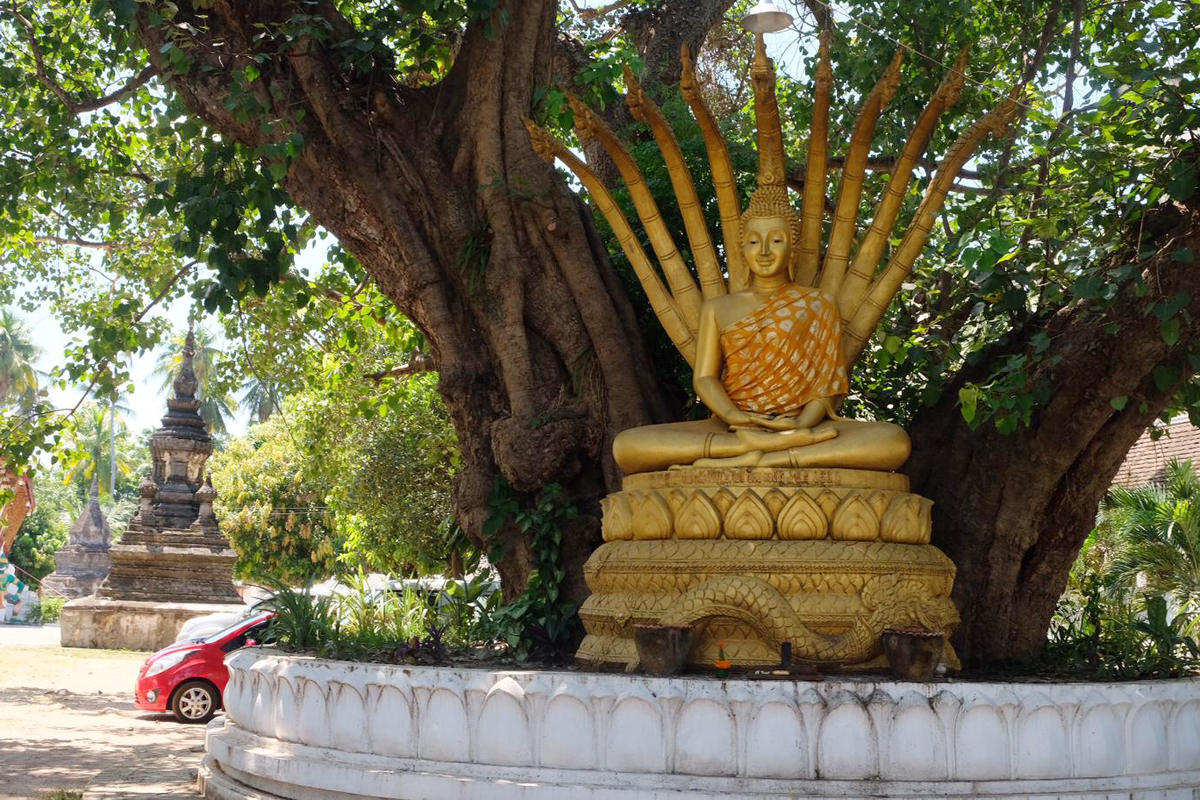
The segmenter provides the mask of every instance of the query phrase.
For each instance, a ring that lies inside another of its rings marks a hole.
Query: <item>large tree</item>
[[[615,62],[637,55],[644,64],[642,83],[672,111],[681,44],[698,51],[707,37],[718,85],[745,39],[729,36],[730,0],[641,0],[592,16],[563,11],[556,0],[307,0],[0,4],[1,144],[0,248],[26,275],[34,297],[70,306],[91,337],[91,351],[70,353],[69,373],[110,387],[120,376],[95,364],[162,335],[146,308],[191,286],[210,309],[236,315],[275,281],[302,306],[329,293],[294,267],[292,254],[318,224],[338,237],[351,273],[364,273],[421,330],[462,450],[455,505],[466,534],[480,543],[493,532],[499,486],[524,497],[558,483],[580,513],[563,517],[569,595],[582,596],[579,565],[599,541],[599,498],[619,483],[609,444],[620,429],[677,417],[687,403],[686,371],[662,344],[590,208],[532,149],[521,118],[534,114],[549,125],[567,123],[560,87],[575,88],[617,125],[626,124],[610,82]],[[970,662],[1029,657],[1038,650],[1072,559],[1125,452],[1147,425],[1174,404],[1193,402],[1200,314],[1200,200],[1195,193],[1199,6],[1185,2],[1085,4],[1082,0],[994,0],[972,4],[849,1],[838,20],[819,1],[796,9],[805,31],[836,24],[833,52],[841,106],[833,141],[844,143],[856,102],[878,77],[900,38],[912,48],[901,89],[880,130],[871,165],[883,174],[923,104],[962,45],[975,43],[968,89],[932,145],[935,152],[1012,86],[1026,83],[1020,125],[999,147],[978,155],[927,255],[886,319],[877,353],[860,365],[854,400],[860,410],[911,424],[914,488],[935,500],[935,540],[958,564],[959,651]],[[499,565],[509,598],[521,589],[536,558],[515,526],[499,527],[506,555]],[[792,136],[799,140],[807,118],[807,80],[780,92]],[[738,163],[745,163],[746,125],[735,112],[726,119]],[[89,278],[95,261],[71,248],[102,252],[110,283]]]

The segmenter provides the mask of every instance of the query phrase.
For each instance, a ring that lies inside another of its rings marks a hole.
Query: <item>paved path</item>
[[[133,685],[138,668],[148,654],[136,652],[61,648],[58,643],[59,628],[0,624],[0,800],[24,800],[46,796],[55,790],[86,792],[85,797],[103,799],[196,796],[192,786],[203,748],[203,726],[180,725],[169,716],[142,713],[133,707]]]
[[[38,625],[0,624],[0,647],[19,646],[42,647],[57,647],[60,642],[61,631],[58,624]]]

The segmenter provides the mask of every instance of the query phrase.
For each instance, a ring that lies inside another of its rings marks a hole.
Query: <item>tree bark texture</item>
[[[329,43],[302,36],[288,41],[259,34],[281,28],[294,13],[317,14],[332,26],[333,39],[353,39],[355,31],[330,0],[301,5],[283,0],[246,3],[216,0],[198,9],[182,2],[173,22],[194,24],[190,69],[167,80],[192,110],[222,135],[254,148],[299,131],[306,144],[283,182],[293,198],[357,257],[389,298],[427,337],[463,455],[455,496],[459,523],[479,543],[495,481],[502,476],[518,491],[532,493],[551,483],[562,484],[580,512],[564,532],[568,597],[583,598],[582,563],[599,542],[599,499],[620,483],[610,444],[618,431],[671,417],[638,330],[637,315],[596,234],[589,210],[532,151],[522,120],[531,111],[533,91],[570,67],[555,27],[556,0],[504,0],[508,22],[490,37],[481,23],[469,26],[450,75],[433,87],[404,87],[388,72],[352,73]],[[1016,336],[1019,350],[1038,329],[1049,333],[1052,344],[1036,378],[1052,386],[1053,398],[1028,427],[1006,437],[987,424],[972,430],[961,421],[956,388],[986,374],[986,363],[958,374],[940,404],[921,415],[912,428],[915,454],[909,466],[915,489],[935,500],[935,540],[959,566],[956,597],[964,618],[957,645],[968,662],[1031,657],[1038,650],[1073,557],[1089,530],[1099,500],[1130,446],[1169,400],[1173,389],[1156,387],[1153,368],[1174,360],[1188,376],[1182,349],[1200,330],[1200,271],[1160,254],[1144,265],[1150,298],[1125,291],[1101,320],[1089,307],[1068,306]],[[706,0],[686,24],[674,25],[675,16],[634,17],[634,36],[656,75],[668,81],[679,76],[667,57],[685,40],[696,46],[730,2]],[[1188,290],[1190,320],[1175,348],[1165,345],[1146,303]],[[1200,253],[1196,208],[1165,211],[1154,234],[1164,253],[1185,245]],[[503,533],[511,555],[498,565],[508,599],[523,588],[532,562],[528,545],[510,525]],[[261,77],[249,86],[266,114],[244,119],[229,110],[230,88],[253,57]],[[143,4],[140,33],[157,68],[170,75],[160,50],[172,33],[151,24]],[[1124,326],[1115,337],[1099,333],[1110,319]],[[1115,411],[1109,401],[1124,394],[1132,398],[1124,411]],[[687,0],[667,0],[682,18]],[[264,115],[279,121],[269,131],[259,124]]]
[[[440,378],[439,387],[458,435],[463,460],[455,495],[459,523],[479,543],[490,497],[500,476],[519,492],[535,492],[550,483],[561,483],[581,511],[566,530],[564,559],[571,566],[569,596],[583,597],[580,564],[599,542],[599,499],[620,480],[610,454],[615,432],[667,416],[629,301],[593,229],[589,210],[533,152],[521,118],[531,112],[533,90],[550,82],[557,4],[551,0],[509,0],[509,23],[490,37],[481,24],[469,27],[450,75],[437,86],[419,89],[400,86],[390,74],[351,74],[326,44],[306,36],[286,45],[253,37],[285,23],[301,6],[286,2],[245,4],[218,0],[193,21],[204,41],[188,50],[195,60],[187,73],[170,79],[191,109],[222,134],[254,148],[298,131],[306,144],[283,182],[292,197],[359,259],[385,293],[426,335]],[[282,121],[268,134],[255,119],[242,122],[226,107],[235,74],[262,53],[261,76],[251,87],[267,114]],[[508,596],[524,585],[531,562],[527,545],[511,527],[503,532],[510,555],[499,567]],[[315,10],[334,26],[334,39],[352,38],[353,30],[331,2],[319,2]],[[141,31],[152,58],[157,60],[168,33],[142,20]],[[174,22],[186,21],[189,11],[182,7]]]

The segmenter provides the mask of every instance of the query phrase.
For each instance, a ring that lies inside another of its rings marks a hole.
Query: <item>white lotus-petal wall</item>
[[[567,672],[495,671],[351,664],[283,656],[251,648],[230,656],[225,725],[209,730],[210,774],[247,775],[246,763],[230,764],[224,774],[217,753],[238,753],[222,739],[255,742],[257,765],[276,747],[285,761],[346,774],[346,764],[357,764],[377,782],[408,774],[406,789],[343,790],[352,796],[408,796],[419,783],[462,776],[459,786],[491,787],[488,793],[462,796],[497,798],[524,786],[522,797],[637,797],[639,792],[688,790],[700,798],[711,783],[713,797],[754,797],[792,791],[809,794],[823,781],[866,782],[887,797],[891,787],[931,786],[947,796],[974,782],[986,782],[996,796],[1020,796],[1027,786],[1067,796],[1119,794],[1123,797],[1189,797],[1200,778],[1200,680],[1102,684],[894,683],[859,679],[816,682],[720,681],[703,678],[654,679],[637,676]],[[273,782],[295,768],[271,765]]]

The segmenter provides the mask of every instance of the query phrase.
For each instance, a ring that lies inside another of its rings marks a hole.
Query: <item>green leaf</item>
[[[1195,191],[1197,183],[1197,167],[1195,163],[1177,162],[1172,171],[1172,176],[1166,187],[1167,193],[1176,201],[1183,202],[1189,199]]]
[[[965,421],[970,424],[974,421],[977,411],[977,405],[980,392],[978,387],[973,385],[968,385],[959,390],[959,397],[962,415]]]
[[[1171,364],[1161,364],[1153,370],[1153,379],[1155,384],[1159,391],[1166,391],[1174,387],[1179,377],[1179,368]]]
[[[1117,411],[1122,411],[1127,405],[1129,399],[1127,395],[1122,395],[1111,399],[1110,402],[1111,407]]]
[[[1173,346],[1179,341],[1181,328],[1180,320],[1178,316],[1174,316],[1169,319],[1162,322],[1160,327],[1163,340],[1169,346]]]

